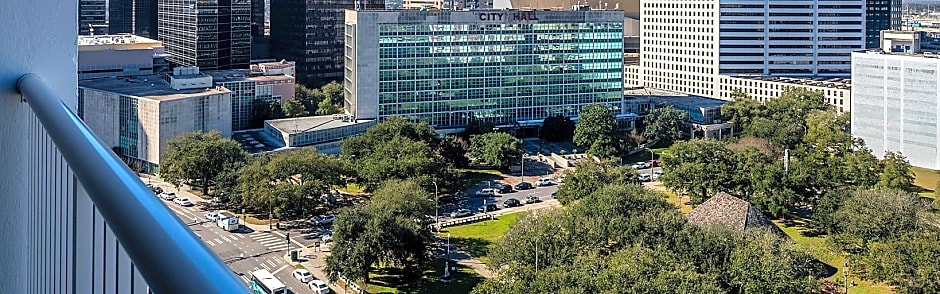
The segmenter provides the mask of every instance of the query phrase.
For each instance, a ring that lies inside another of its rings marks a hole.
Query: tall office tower
[[[643,84],[647,87],[709,97],[718,97],[720,76],[759,75],[797,77],[825,76],[845,77],[850,74],[851,52],[865,47],[864,0],[822,0],[810,2],[731,0],[649,0],[641,4],[641,23],[640,77],[644,78]]]
[[[109,34],[115,34],[128,33],[152,39],[157,39],[157,0],[110,0],[108,11],[109,11]]]
[[[265,32],[264,33],[265,15],[266,5],[264,0],[251,0],[251,36],[254,37],[264,36]]]
[[[378,10],[385,9],[385,1],[381,0],[278,0],[270,2],[271,54],[273,58],[296,61],[297,81],[312,86],[318,86],[334,81],[343,81],[344,31],[344,13],[345,9]]]
[[[880,48],[879,39],[880,41],[880,32],[884,30],[897,30],[901,29],[901,20],[902,0],[866,0],[866,48]]]
[[[466,127],[471,120],[477,119],[503,126],[524,124],[556,115],[577,116],[583,106],[602,102],[619,115],[623,107],[623,13],[619,11],[504,11],[500,10],[442,11],[360,11],[346,10],[346,43],[345,112],[357,120],[372,120],[395,116],[402,116],[415,121],[423,121],[438,129]]]
[[[250,47],[251,4],[249,0],[158,0],[158,35],[170,56],[167,60],[175,66],[197,66],[203,70],[222,69],[249,69]]]
[[[80,35],[88,35],[91,31],[91,25],[102,25],[107,22],[106,15],[106,0],[79,0],[78,13],[78,26]]]

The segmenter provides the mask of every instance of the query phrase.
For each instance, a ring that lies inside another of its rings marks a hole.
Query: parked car
[[[659,160],[649,160],[645,162],[645,163],[647,167],[658,167],[659,165]]]
[[[532,189],[534,188],[533,185],[527,182],[521,182],[515,185],[515,187],[516,190],[523,190]]]
[[[159,194],[159,197],[164,200],[171,201],[175,199],[176,198],[175,193],[171,192],[163,192]]]
[[[320,280],[313,280],[308,283],[309,288],[315,292],[317,294],[329,294],[331,290],[330,289],[326,283]]]
[[[473,214],[469,209],[458,209],[450,214],[451,218],[465,217],[469,216]]]
[[[513,193],[513,189],[512,186],[505,184],[500,184],[497,188],[497,192],[501,194]]]
[[[312,275],[308,270],[304,269],[297,269],[292,272],[292,276],[300,281],[300,282],[305,283],[309,282],[313,280],[313,276]]]
[[[564,183],[565,176],[562,176],[558,177],[558,178],[556,182],[559,183]]]
[[[219,213],[215,212],[209,212],[204,215],[207,220],[212,221],[217,221],[219,218]]]
[[[318,216],[314,218],[314,221],[316,225],[327,225],[332,223],[336,218],[336,216],[332,214],[328,215]]]
[[[556,191],[552,193],[551,196],[553,199],[557,199],[557,191]]]
[[[531,195],[526,196],[525,202],[526,204],[530,204],[537,203],[542,201],[539,196],[534,194],[529,194]]]
[[[192,206],[193,204],[186,198],[176,198],[172,200],[174,201],[173,202],[181,206]]]
[[[551,179],[547,178],[541,178],[536,181],[536,186],[540,186],[538,187],[545,186],[549,186],[555,184]]]
[[[148,188],[150,188],[153,193],[159,195],[159,194],[163,193],[163,189],[161,187],[150,185],[148,183]]]
[[[476,192],[475,195],[477,197],[490,197],[495,196],[495,190],[491,188],[485,188]]]
[[[663,172],[661,171],[655,171],[653,174],[652,179],[655,180],[656,180],[663,175]]]
[[[503,202],[503,207],[508,208],[519,206],[523,205],[522,204],[518,199],[513,198],[509,198]]]
[[[646,163],[644,162],[638,162],[634,164],[631,167],[635,169],[644,169],[648,167]]]
[[[648,182],[652,181],[652,177],[648,174],[643,173],[645,174],[639,174],[638,180],[642,182]]]
[[[332,242],[332,234],[326,234],[321,237],[321,241],[325,243],[329,243]]]
[[[488,212],[492,212],[497,210],[500,208],[495,204],[488,204],[479,208],[478,207],[478,212],[484,213]]]

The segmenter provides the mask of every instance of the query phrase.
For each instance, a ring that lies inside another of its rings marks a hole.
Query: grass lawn
[[[650,152],[645,150],[623,158],[624,165],[630,165],[634,163],[642,161],[644,162],[650,160],[651,158]],[[657,143],[652,150],[654,154],[653,158],[658,160],[664,154],[669,154],[670,150],[669,146],[661,146],[661,143]]]
[[[484,263],[488,263],[487,255],[491,246],[508,231],[511,225],[520,217],[526,214],[526,212],[518,212],[501,216],[498,219],[447,228],[441,232],[442,236],[446,237],[449,232],[451,235],[451,242],[477,259]]]
[[[349,183],[348,186],[342,186],[336,187],[337,190],[343,193],[348,194],[361,194],[365,192],[365,188],[355,183]]]
[[[685,197],[681,198],[681,203],[677,193],[670,191],[666,190],[662,190],[663,193],[669,196],[668,201],[679,208],[680,212],[684,215],[688,214],[693,208],[689,201],[689,197]],[[660,183],[656,185],[661,185]]]
[[[833,250],[827,245],[825,236],[815,236],[811,237],[803,234],[807,231],[803,223],[798,221],[788,226],[777,219],[774,223],[786,233],[789,237],[795,241],[800,248],[810,253],[819,260],[828,265],[831,275],[825,278],[839,285],[844,285],[843,272],[843,267],[846,260],[845,256]],[[886,284],[873,282],[862,280],[858,277],[849,274],[849,281],[855,281],[856,286],[849,288],[850,293],[893,293],[892,288]]]
[[[370,274],[371,282],[366,286],[368,293],[470,293],[473,287],[482,282],[484,278],[476,274],[472,269],[455,263],[449,265],[457,267],[456,271],[451,273],[455,280],[447,283],[438,280],[443,274],[445,260],[436,259],[424,265],[422,275],[419,279],[407,278],[398,275],[394,269],[387,270],[381,269],[374,273]]]
[[[487,169],[458,169],[459,177],[459,183],[458,187],[459,191],[463,191],[482,181],[489,180],[493,180],[497,179],[501,176],[501,172],[497,170]]]

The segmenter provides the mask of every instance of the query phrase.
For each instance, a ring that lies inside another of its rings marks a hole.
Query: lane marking
[[[305,247],[304,246],[303,244],[299,242],[294,240],[295,239],[289,239],[291,242],[301,247]],[[287,238],[286,236],[278,232],[273,232],[273,233],[278,235],[282,237],[283,238]]]
[[[215,246],[214,242],[213,242],[210,240],[205,240],[206,243],[211,246]]]
[[[267,263],[271,265],[272,267],[276,267],[278,265],[271,260],[272,259],[267,259],[266,262]]]
[[[280,271],[288,267],[288,265],[285,265],[275,271],[273,272],[272,273],[272,274],[276,274]]]

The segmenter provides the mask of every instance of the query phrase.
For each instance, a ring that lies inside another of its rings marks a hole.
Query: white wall
[[[39,202],[62,204],[66,208],[73,192],[64,190],[56,191],[54,185],[44,185],[50,181],[70,182],[72,178],[50,140],[45,135],[29,108],[15,92],[15,83],[20,76],[27,73],[38,73],[68,105],[74,107],[77,102],[77,1],[45,0],[0,1],[0,25],[5,28],[0,39],[0,105],[0,170],[0,233],[3,241],[0,245],[0,270],[4,273],[0,279],[0,288],[6,293],[51,293],[63,288],[69,281],[67,276],[39,276],[45,273],[61,272],[55,266],[66,267],[67,257],[53,254],[62,252],[49,247],[52,240],[62,237],[52,233],[41,235],[30,227],[45,227],[65,224],[63,218],[39,219],[52,211],[37,208]],[[54,253],[37,263],[35,255]],[[68,216],[68,211],[59,211]],[[44,240],[46,244],[35,244]],[[46,167],[39,170],[36,166]]]

